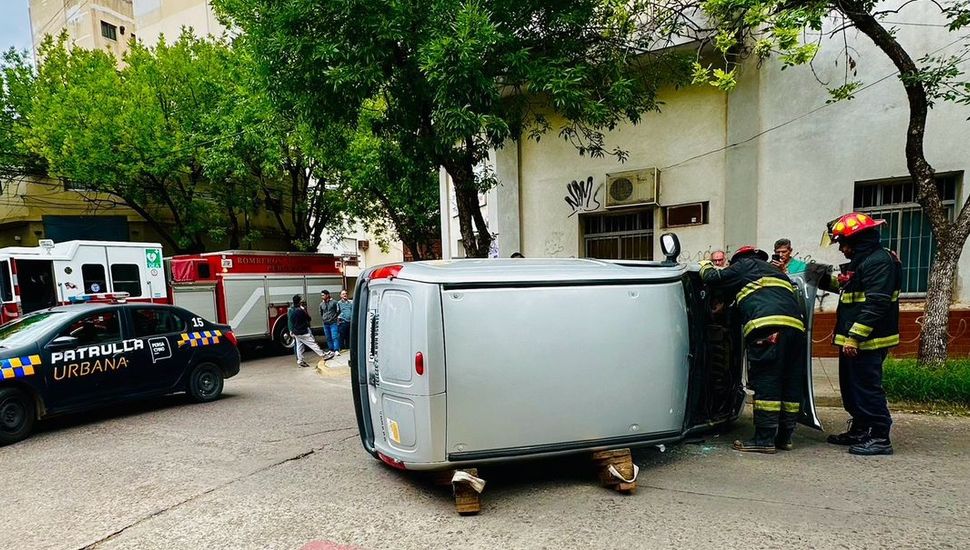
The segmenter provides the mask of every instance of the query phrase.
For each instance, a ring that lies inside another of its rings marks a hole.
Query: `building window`
[[[83,292],[95,294],[107,292],[104,266],[97,264],[83,264],[82,267]]]
[[[589,258],[633,260],[653,260],[653,209],[647,209],[632,213],[581,215],[581,226],[583,233],[584,256]]]
[[[117,27],[111,24],[101,20],[101,32],[102,36],[108,39],[112,40],[117,41]]]
[[[663,207],[664,213],[665,227],[669,228],[682,227],[701,225],[709,223],[709,202],[705,201]]]
[[[898,253],[903,268],[901,291],[903,295],[918,297],[926,293],[930,268],[936,247],[929,220],[923,213],[918,203],[916,185],[909,177],[893,180],[874,182],[856,182],[854,204],[856,211],[867,213],[877,219],[883,219],[887,222],[881,229],[882,245]],[[962,173],[937,174],[936,183],[948,215],[952,220],[957,189]]]
[[[134,264],[111,264],[112,286],[114,292],[127,292],[130,297],[137,297],[142,296],[139,265]]]

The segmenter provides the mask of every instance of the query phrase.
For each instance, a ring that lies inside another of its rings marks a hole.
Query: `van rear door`
[[[804,370],[806,378],[801,406],[801,413],[799,419],[799,423],[818,430],[822,430],[822,426],[819,418],[814,400],[812,350],[812,331],[814,315],[814,306],[818,289],[814,283],[807,280],[806,272],[788,275],[798,290],[802,299],[806,328],[806,347],[804,357],[806,366]]]
[[[354,311],[365,319],[355,319],[355,325],[363,331],[351,340],[357,373],[364,374],[364,384],[359,389],[359,401],[366,401],[366,409],[358,406],[362,413],[366,410],[370,416],[361,419],[369,425],[365,431],[373,440],[374,450],[402,462],[440,462],[444,460],[445,379],[440,297],[437,285],[397,279],[377,279],[358,286],[358,291],[366,292],[366,306]]]

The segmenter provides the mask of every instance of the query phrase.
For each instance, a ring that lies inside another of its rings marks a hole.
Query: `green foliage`
[[[70,180],[80,188],[111,194],[143,216],[177,251],[200,251],[210,244],[220,248],[247,246],[270,233],[281,236],[293,249],[315,250],[325,227],[342,223],[343,195],[327,184],[333,178],[335,159],[341,159],[346,140],[330,139],[345,132],[310,127],[299,114],[277,110],[244,42],[235,47],[221,40],[195,38],[186,28],[174,43],[161,39],[154,48],[132,41],[121,68],[108,52],[68,48],[65,35],[56,40],[48,37],[38,54],[43,61],[35,76],[23,78],[28,98],[19,135],[25,148],[47,162],[50,175]]]
[[[375,128],[385,123],[386,106],[381,98],[364,102],[357,127],[352,133],[346,157],[347,170],[348,214],[374,234],[380,236],[380,245],[386,246],[388,237],[395,236],[401,240],[415,259],[427,259],[430,255],[430,247],[439,235],[440,224],[437,172],[431,160],[404,154],[400,143],[375,135]]]
[[[970,359],[948,360],[945,365],[939,368],[926,368],[917,365],[917,361],[913,359],[888,359],[884,366],[883,386],[890,400],[926,403],[946,403],[970,407]]]
[[[31,174],[42,174],[45,169],[43,159],[34,154],[26,147],[25,138],[30,131],[26,117],[32,97],[33,69],[29,62],[27,53],[11,49],[0,55],[0,180]]]
[[[402,154],[431,160],[447,170],[456,184],[462,235],[471,255],[485,255],[491,238],[477,205],[477,194],[494,182],[476,169],[491,149],[524,135],[537,139],[553,128],[547,113],[555,110],[567,120],[557,131],[582,153],[597,156],[625,153],[606,146],[605,133],[624,120],[638,122],[642,113],[657,109],[656,91],[663,85],[689,82],[691,62],[680,53],[665,50],[649,53],[652,36],[642,28],[652,4],[644,1],[588,0],[553,2],[546,0],[425,0],[417,3],[394,0],[215,0],[216,8],[255,45],[276,101],[313,119],[315,126],[336,118],[355,125],[360,106],[377,97],[384,101],[385,113],[373,133],[400,145]]]

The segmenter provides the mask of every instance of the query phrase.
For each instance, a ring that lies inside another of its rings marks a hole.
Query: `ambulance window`
[[[101,293],[108,292],[106,285],[105,270],[103,265],[97,264],[82,264],[83,293]]]
[[[211,277],[210,266],[206,263],[198,263],[198,279],[210,279]]]
[[[78,345],[107,343],[120,340],[121,336],[118,314],[114,309],[89,315],[72,322],[60,336],[70,336],[76,338]]]
[[[139,265],[133,264],[111,264],[112,285],[114,292],[127,292],[132,297],[142,296]]]
[[[143,337],[181,332],[185,330],[185,322],[173,312],[166,309],[155,308],[132,309],[132,316],[134,328],[134,333],[136,337]]]
[[[6,261],[0,261],[0,299],[4,302],[9,302],[13,301],[11,274],[9,270],[9,262],[5,260]]]

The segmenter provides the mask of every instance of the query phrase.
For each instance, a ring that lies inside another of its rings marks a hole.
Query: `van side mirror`
[[[660,244],[662,252],[666,258],[664,263],[672,264],[676,264],[680,251],[680,245],[678,237],[673,233],[663,233],[660,238]]]
[[[64,335],[57,337],[50,342],[49,347],[66,347],[70,346],[75,345],[79,342],[79,339],[73,336]]]

